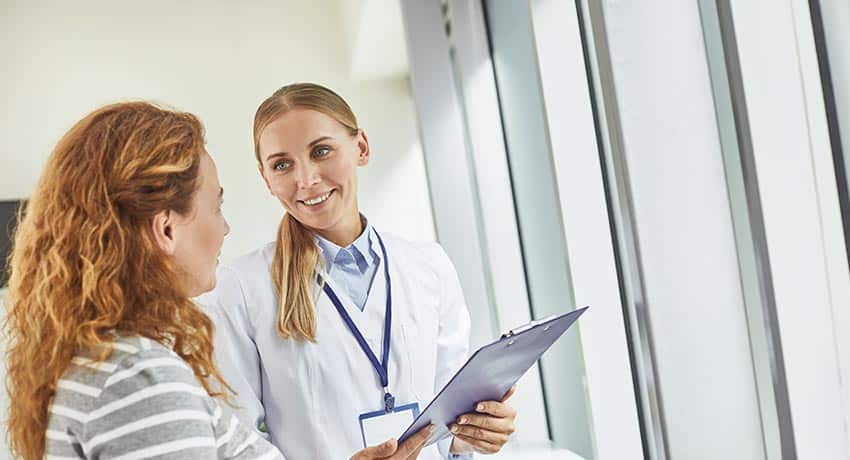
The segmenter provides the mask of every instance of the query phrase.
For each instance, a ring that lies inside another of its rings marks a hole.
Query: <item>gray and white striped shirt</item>
[[[115,337],[113,355],[99,364],[82,356],[75,357],[59,382],[50,410],[46,444],[47,459],[213,459],[283,459],[281,453],[256,432],[237,421],[230,411],[206,393],[188,364],[169,348],[143,337]]]

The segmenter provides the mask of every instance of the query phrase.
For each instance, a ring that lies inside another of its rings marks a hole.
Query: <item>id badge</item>
[[[360,414],[359,419],[364,448],[382,443],[392,438],[398,438],[403,432],[415,419],[419,414],[419,404],[416,402],[401,406],[397,406],[390,412],[383,410]]]

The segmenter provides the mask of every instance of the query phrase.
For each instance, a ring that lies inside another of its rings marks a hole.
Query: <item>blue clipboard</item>
[[[532,366],[541,356],[589,307],[587,306],[567,313],[551,316],[511,330],[496,341],[481,347],[472,355],[398,439],[399,444],[424,427],[433,423],[436,429],[427,442],[426,446],[450,436],[448,425],[455,422],[458,416],[465,413],[474,412],[475,405],[481,401],[500,400],[507,392]]]

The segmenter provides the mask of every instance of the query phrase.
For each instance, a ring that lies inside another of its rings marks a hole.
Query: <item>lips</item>
[[[298,202],[306,206],[311,207],[320,205],[326,201],[332,196],[336,189],[332,189],[324,193],[317,195],[307,199],[302,200],[298,200]]]

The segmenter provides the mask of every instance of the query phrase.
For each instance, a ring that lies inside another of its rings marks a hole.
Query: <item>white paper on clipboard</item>
[[[458,371],[398,439],[400,443],[424,427],[433,423],[436,428],[426,445],[434,443],[451,435],[448,425],[454,422],[460,414],[472,412],[479,401],[500,400],[504,395],[540,357],[589,307],[585,306],[567,313],[556,315],[532,322],[512,330],[496,341],[479,348]]]

